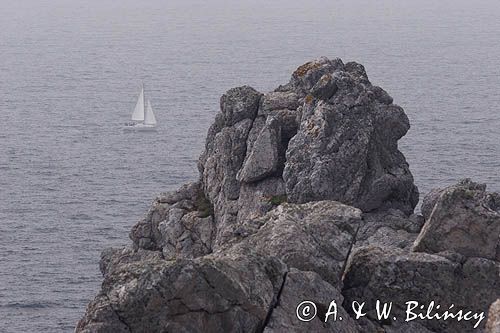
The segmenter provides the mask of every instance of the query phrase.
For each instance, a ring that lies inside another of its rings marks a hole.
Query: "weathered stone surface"
[[[301,97],[307,95],[323,75],[332,73],[338,70],[342,70],[345,66],[340,58],[338,58],[331,60],[325,57],[321,57],[321,58],[314,60],[299,66],[293,74],[291,80],[283,89],[293,89]]]
[[[397,140],[405,134],[409,127],[409,122],[402,109],[392,103],[392,99],[383,89],[371,85],[363,67],[355,63],[344,64],[340,59],[320,58],[299,67],[293,74],[288,84],[266,94],[262,94],[247,86],[231,89],[221,99],[221,110],[208,132],[205,150],[198,161],[203,189],[209,201],[213,204],[216,229],[213,245],[215,249],[230,241],[236,225],[249,216],[260,214],[238,213],[247,198],[254,204],[256,196],[249,193],[249,184],[272,178],[284,178],[287,200],[299,203],[322,200],[335,200],[358,207],[365,211],[394,208],[410,214],[418,199],[418,194],[404,157],[397,148]],[[242,188],[246,191],[244,199],[240,199]]]
[[[499,298],[491,305],[489,311],[488,316],[488,320],[486,326],[486,333],[500,333],[500,298]]]
[[[420,324],[415,322],[410,322],[408,323],[399,323],[388,326],[387,325],[383,325],[383,331],[386,333],[438,333],[438,331],[432,331],[428,329]]]
[[[240,186],[240,182],[236,179],[236,175],[242,165],[246,152],[246,143],[248,134],[252,125],[252,120],[246,119],[230,127],[224,127],[220,132],[215,135],[214,142],[214,150],[205,153],[206,159],[204,165],[202,177],[205,192],[207,197],[214,207],[214,214],[217,225],[216,245],[224,242],[226,229],[231,227],[235,220],[237,211],[231,209],[232,201],[237,202],[239,196]]]
[[[77,326],[77,332],[108,332],[107,329],[116,327],[118,332],[252,332],[262,330],[266,318],[274,306],[286,272],[286,267],[278,261],[271,258],[258,258],[249,254],[244,257],[208,257],[191,260],[166,261],[162,260],[149,260],[121,265],[115,268],[113,274],[107,274],[103,283],[102,293],[91,303],[85,316]],[[98,315],[99,323],[94,319]]]
[[[169,213],[175,218],[168,218],[158,224],[158,228],[162,238],[162,251],[165,259],[186,258],[193,258],[208,254],[212,251],[212,243],[215,236],[215,227],[212,216],[200,217],[198,211],[185,213],[181,212],[177,216],[172,209]]]
[[[159,260],[163,259],[162,253],[158,251],[153,251],[145,250],[140,248],[135,250],[131,247],[125,247],[121,248],[108,248],[104,250],[101,254],[101,259],[99,264],[101,272],[104,276],[113,272],[117,267],[136,262],[144,261],[149,260]]]
[[[166,259],[182,258],[192,258],[210,253],[215,235],[215,228],[212,207],[204,195],[200,182],[187,184],[176,191],[164,193],[157,197],[146,216],[133,227],[130,233],[130,237],[133,241],[136,248],[140,249],[162,251]]]
[[[296,110],[299,105],[299,97],[296,93],[292,91],[288,91],[284,92],[275,91],[264,94],[261,101],[261,105],[258,111],[258,115],[269,115],[274,111],[287,109],[290,110]]]
[[[317,273],[326,281],[330,283],[335,287],[339,287],[344,266],[354,241],[356,233],[361,223],[361,210],[332,201],[320,201],[300,205],[284,203],[268,213],[262,218],[242,223],[236,231],[244,239],[238,239],[238,243],[230,250],[224,249],[219,250],[245,253],[251,249],[262,256],[276,256],[289,266],[305,271],[313,271]]]
[[[439,196],[430,215],[414,245],[414,251],[433,253],[450,250],[468,257],[480,257],[500,261],[500,195],[496,193],[487,193],[485,184],[477,184],[467,179],[453,186],[444,189]]]
[[[333,287],[322,279],[319,275],[313,272],[304,272],[293,268],[287,273],[277,306],[273,309],[272,314],[264,330],[264,333],[285,333],[320,332],[355,333],[360,332],[356,323],[351,319],[342,306],[343,298],[338,289]],[[314,302],[317,313],[316,317],[312,320],[307,322],[301,321],[297,318],[296,311],[297,306],[305,300]],[[325,324],[325,316],[332,300],[335,300],[337,305],[337,320],[334,322],[334,315],[329,315]]]
[[[264,126],[256,138],[252,148],[248,154],[242,167],[237,176],[238,181],[249,183],[263,179],[271,175],[277,171],[279,163],[279,150],[278,152],[281,136],[280,129],[277,121],[269,117]]]
[[[85,315],[77,324],[74,332],[83,333],[109,332],[124,333],[131,333],[130,329],[121,319],[112,306],[107,295],[100,293],[87,307]]]
[[[421,213],[423,216],[425,220],[428,220],[434,208],[436,203],[443,191],[443,189],[438,188],[432,190],[428,193],[427,193],[422,201],[421,209]]]
[[[386,211],[371,213],[363,213],[363,222],[357,234],[356,241],[354,248],[357,248],[369,245],[395,247],[409,249],[411,248],[423,225],[423,217],[419,215],[413,215],[409,217],[401,211],[393,209]]]
[[[311,94],[315,97],[323,100],[327,100],[331,98],[335,93],[337,89],[336,85],[335,80],[332,75],[328,73],[323,75],[313,87],[311,90]]]
[[[262,94],[258,92],[254,89],[248,86],[243,86],[231,89],[222,96],[220,102],[220,106],[222,113],[224,116],[225,126],[231,126],[245,119],[254,119],[257,113],[261,96]]]
[[[454,262],[442,256],[423,253],[408,252],[394,247],[368,247],[358,249],[351,258],[344,277],[344,288],[342,292],[348,304],[355,300],[366,300],[366,309],[375,309],[375,303],[377,299],[386,302],[393,302],[393,313],[399,321],[405,318],[406,302],[410,300],[416,301],[426,306],[432,301],[446,309],[453,303],[457,309],[463,309],[486,313],[490,304],[500,296],[500,263],[481,258],[464,258],[463,261]],[[473,332],[474,323],[463,321],[459,322],[455,320],[440,321],[436,320],[423,320],[417,322],[434,332]],[[375,313],[372,311],[367,314],[372,320],[376,321]],[[480,322],[480,329],[484,328],[485,319]]]
[[[260,181],[248,184],[242,184],[238,204],[237,221],[244,221],[261,217],[264,215],[282,201],[286,200],[286,195],[284,182],[281,177],[269,177]]]
[[[362,66],[354,63],[343,65],[339,59],[330,61],[324,58],[302,66],[294,73],[290,85],[307,93],[312,88],[311,95],[305,95],[299,131],[289,142],[286,154],[286,161],[283,177],[285,181],[289,200],[298,203],[316,200],[335,200],[358,207],[365,211],[370,211],[380,208],[397,208],[410,215],[418,200],[418,192],[404,157],[397,147],[397,141],[409,130],[409,122],[401,107],[393,104],[387,104],[388,99],[379,88],[371,85]]]

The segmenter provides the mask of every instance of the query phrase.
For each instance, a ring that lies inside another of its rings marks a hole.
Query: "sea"
[[[105,247],[129,245],[128,231],[144,215],[157,193],[173,189],[198,177],[196,162],[202,150],[207,130],[219,108],[219,97],[230,88],[247,84],[265,93],[288,81],[295,67],[321,56],[363,63],[372,83],[383,87],[406,112],[413,126],[399,144],[407,159],[421,193],[454,183],[465,176],[487,184],[490,190],[500,192],[500,1],[424,0],[271,1],[267,0],[167,0],[4,0],[0,6],[0,332],[71,332],[103,282],[98,268],[99,254]],[[156,133],[123,132],[123,124],[129,120],[142,83],[159,122]]]

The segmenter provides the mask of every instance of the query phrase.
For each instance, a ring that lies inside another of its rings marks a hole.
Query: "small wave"
[[[34,301],[36,302],[11,302],[4,305],[0,305],[0,307],[9,308],[17,308],[32,309],[36,309],[49,308],[58,306],[60,305],[55,303],[49,302],[38,302]]]
[[[84,220],[86,221],[94,219],[90,216],[84,213],[77,213],[79,214],[74,214],[69,216],[69,219],[72,220]]]

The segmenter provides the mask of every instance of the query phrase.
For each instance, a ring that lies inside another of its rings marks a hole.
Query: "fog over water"
[[[99,252],[106,247],[127,244],[129,228],[144,214],[155,195],[197,177],[196,161],[203,147],[206,132],[218,109],[219,96],[231,87],[247,84],[264,93],[286,83],[296,66],[321,55],[364,64],[371,82],[384,88],[406,112],[412,124],[411,131],[399,142],[422,194],[434,187],[448,185],[464,177],[487,183],[490,190],[500,190],[500,7],[499,1],[354,1],[268,1],[260,0],[228,1],[206,1],[18,0],[0,2],[0,216],[0,332],[71,332],[103,281],[98,269]],[[146,93],[151,99],[159,125],[157,133],[125,133],[121,125],[130,118],[141,82],[145,83]]]

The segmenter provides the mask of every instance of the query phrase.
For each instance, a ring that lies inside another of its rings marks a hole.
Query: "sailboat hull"
[[[125,131],[156,131],[156,125],[148,125],[140,123],[136,124],[126,124],[124,128]]]

